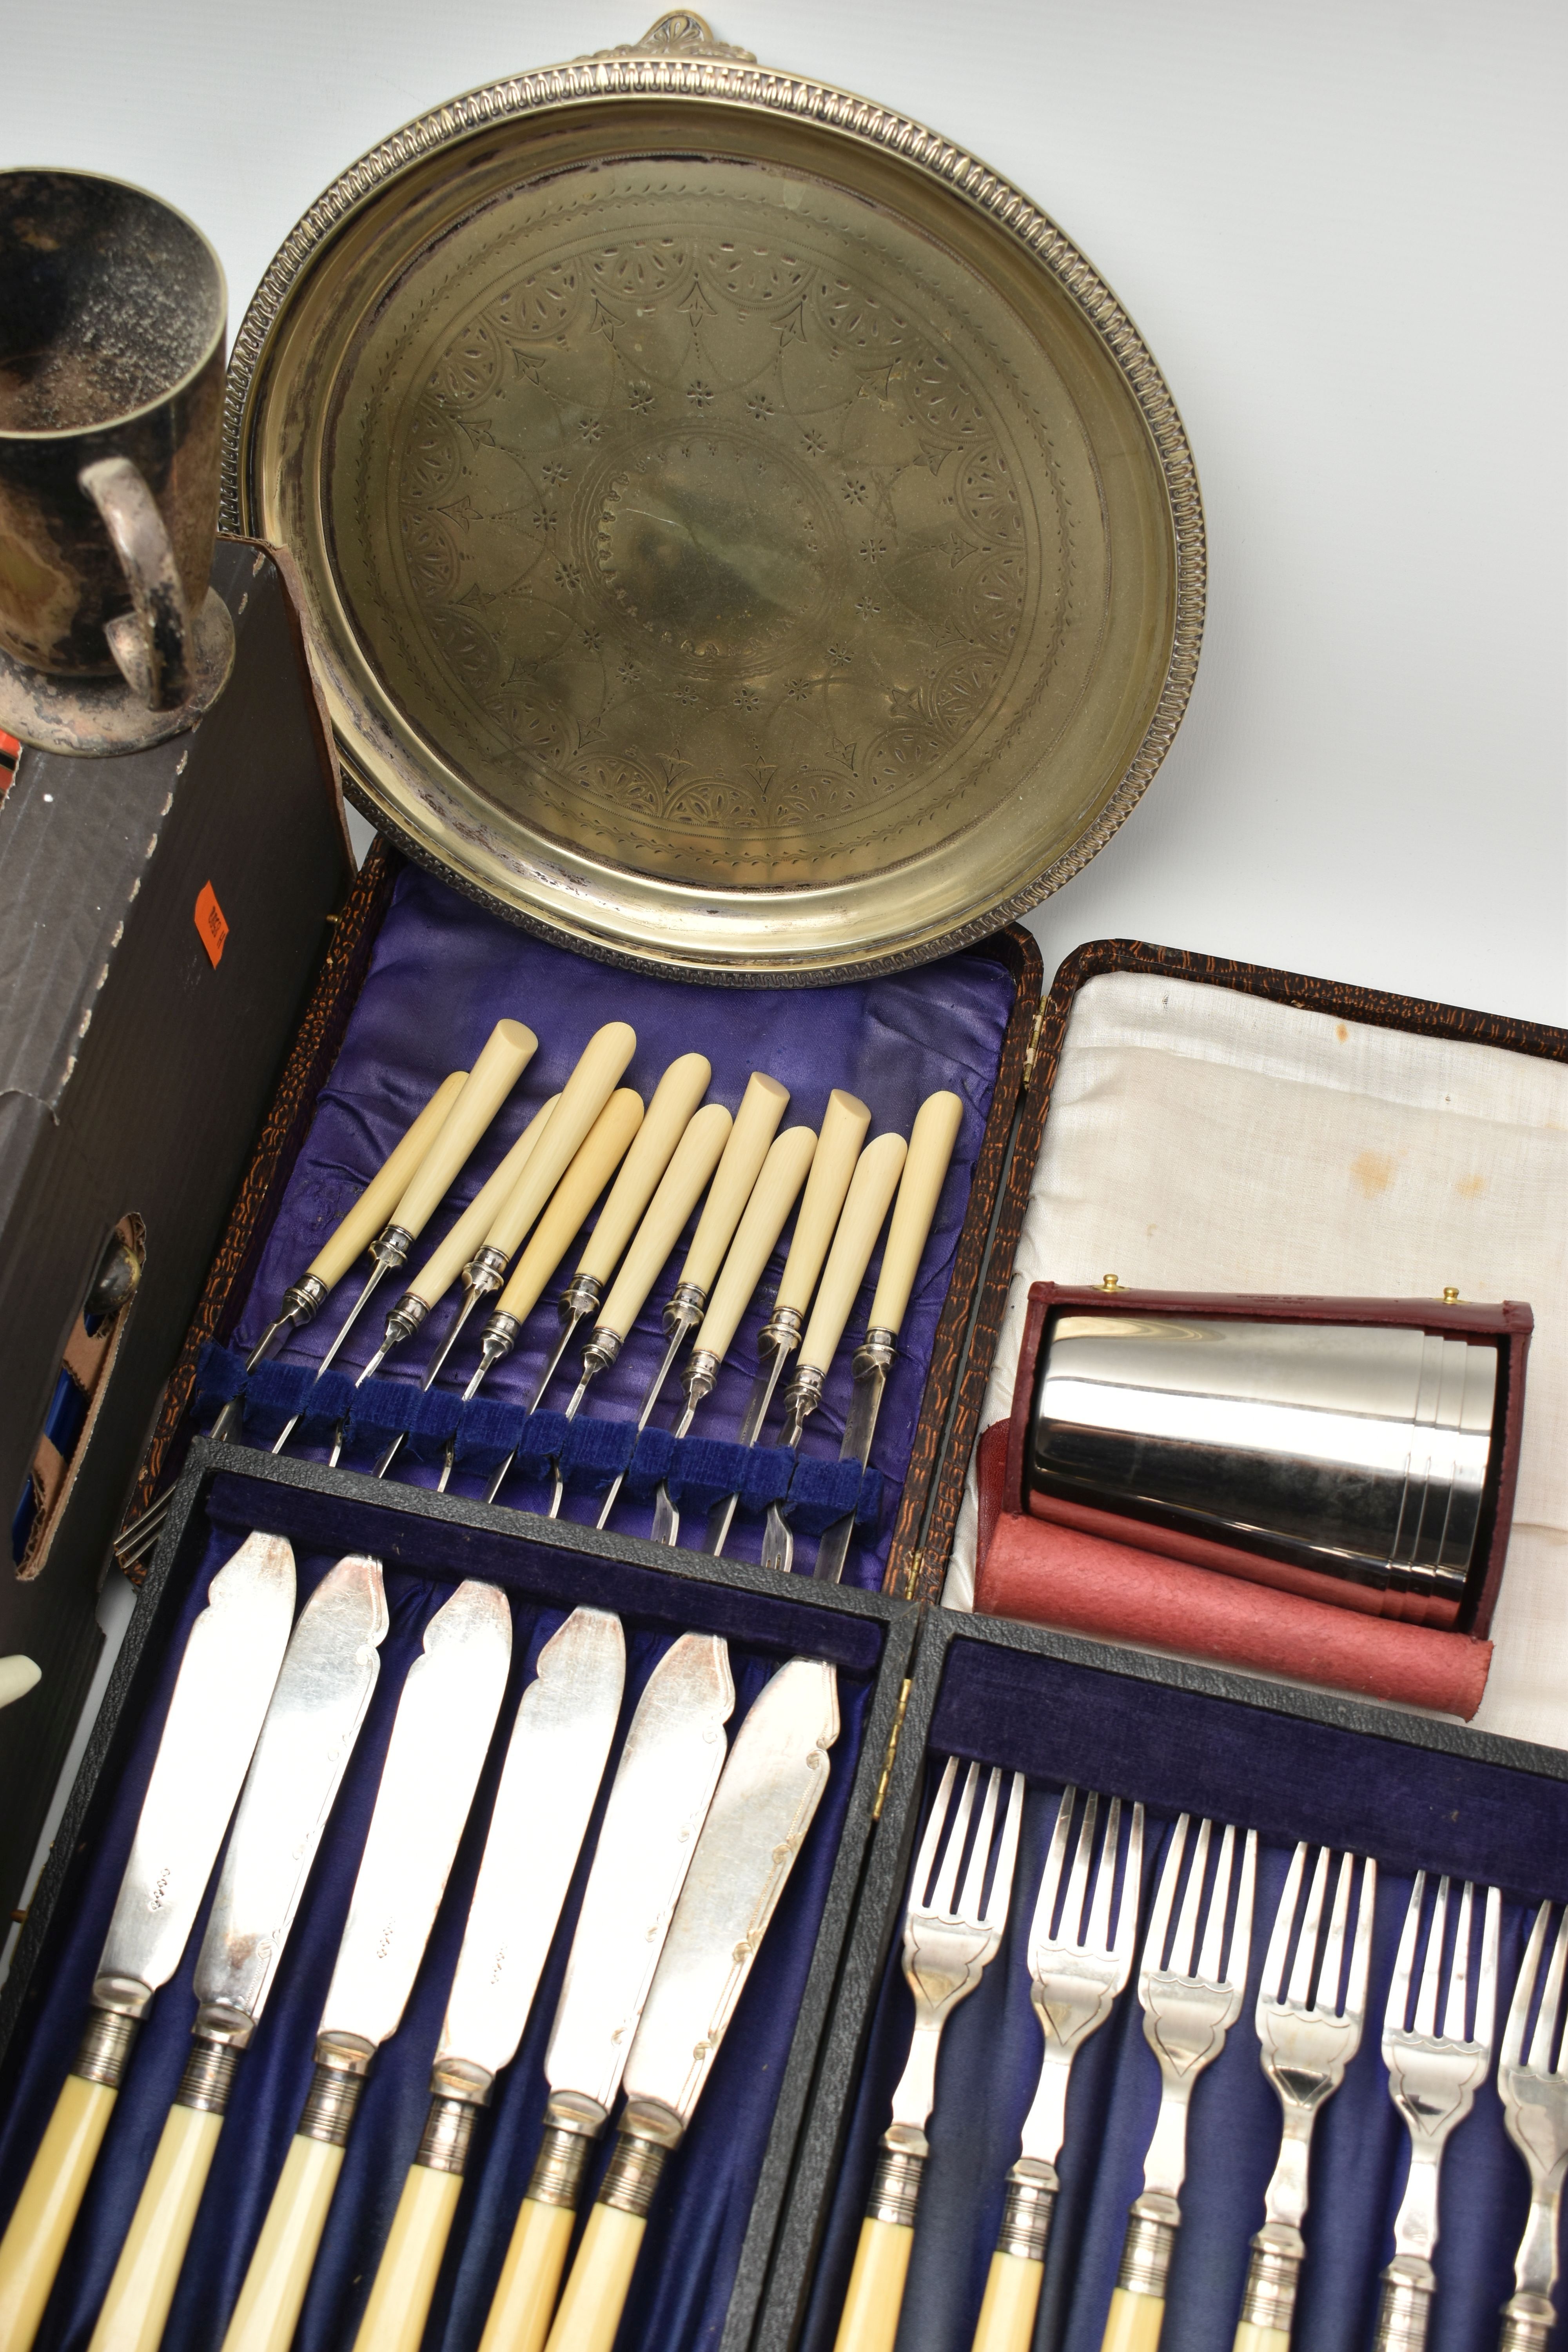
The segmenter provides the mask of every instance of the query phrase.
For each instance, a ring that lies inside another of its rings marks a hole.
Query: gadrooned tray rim
[[[407,169],[485,131],[591,100],[686,100],[798,119],[885,153],[977,211],[1067,289],[1124,379],[1148,433],[1166,496],[1173,553],[1175,603],[1166,673],[1142,739],[1121,782],[1079,839],[1009,897],[934,939],[813,967],[673,964],[563,927],[541,910],[492,892],[392,813],[356,766],[353,742],[341,742],[351,798],[414,859],[440,872],[467,896],[508,920],[616,967],[734,987],[819,986],[889,974],[955,952],[1016,920],[1079,874],[1125,821],[1166,755],[1190,700],[1200,650],[1206,593],[1206,536],[1195,462],[1175,403],[1153,356],[1115,292],[1052,218],[994,169],[913,120],[825,82],[760,66],[748,53],[714,42],[703,21],[682,10],[659,21],[639,44],[490,82],[428,110],[381,141],[338,176],[294,226],[265,272],[235,340],[226,389],[220,510],[226,530],[255,528],[249,470],[252,428],[270,340],[312,265],[351,220]]]

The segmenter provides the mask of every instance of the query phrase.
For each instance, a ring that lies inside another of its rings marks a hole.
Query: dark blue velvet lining
[[[1006,968],[984,952],[967,952],[910,972],[826,989],[739,992],[616,971],[536,940],[484,913],[421,869],[401,876],[346,1037],[267,1245],[236,1339],[248,1349],[271,1318],[279,1298],[448,1068],[471,1062],[497,1017],[518,1016],[538,1032],[541,1048],[453,1197],[455,1216],[533,1113],[563,1083],[588,1035],[607,1020],[630,1019],[639,1041],[626,1080],[647,1098],[664,1068],[680,1053],[699,1048],[714,1066],[710,1097],[735,1108],[752,1068],[775,1074],[793,1091],[785,1122],[818,1124],[830,1089],[844,1086],[871,1106],[873,1132],[909,1129],[921,1098],[950,1087],[965,1103],[962,1130],[879,1413],[872,1460],[894,1490],[906,1471],[940,1310],[950,1276],[1016,990]],[[584,1412],[600,1420],[632,1416],[665,1345],[658,1320],[684,1251],[674,1257],[616,1363],[596,1379]],[[755,1365],[755,1341],[783,1265],[780,1249],[698,1422],[698,1435],[732,1438]],[[874,1261],[801,1452],[806,1459],[836,1457],[849,1391],[852,1343],[864,1327],[878,1267]],[[530,1319],[518,1349],[489,1376],[483,1395],[514,1404],[529,1402],[558,1327],[548,1297]],[[874,1540],[852,1544],[844,1580],[872,1590],[880,1585],[896,1511],[890,1492]],[[356,1271],[310,1328],[289,1340],[288,1361],[318,1362],[362,1278]],[[341,1361],[350,1372],[368,1360],[395,1292],[389,1284],[356,1328]],[[457,1308],[449,1300],[391,1365],[417,1379]],[[653,1487],[628,1479],[614,1523],[629,1533],[649,1532]],[[761,1558],[761,1523],[739,1518],[727,1547],[736,1557]],[[325,1454],[331,1418],[314,1414],[292,1450]],[[394,1475],[433,1486],[438,1467],[407,1448]],[[464,1384],[478,1356],[467,1334],[443,1382]],[[500,1499],[533,1505],[524,1465]],[[412,1262],[420,1263],[451,1220],[443,1215],[426,1232]],[[680,1391],[673,1382],[654,1421],[671,1424]],[[564,1367],[545,1403],[561,1406],[569,1392]],[[567,1514],[592,1520],[591,1494]],[[797,1552],[797,1568],[811,1569],[810,1540]],[[763,1438],[777,1434],[777,1407]]]
[[[342,1421],[345,1465],[365,1467],[393,1436],[403,1437],[409,1460],[440,1466],[450,1446],[461,1468],[498,1467],[510,1454],[521,1454],[531,1476],[560,1472],[569,1493],[604,1494],[616,1478],[627,1479],[632,1499],[647,1502],[665,1482],[678,1508],[702,1516],[731,1494],[742,1515],[756,1517],[776,1503],[796,1533],[814,1538],[851,1514],[862,1532],[876,1528],[881,1503],[882,1474],[855,1462],[799,1457],[792,1448],[748,1446],[695,1434],[679,1439],[666,1431],[543,1410],[536,1413],[479,1396],[465,1402],[457,1391],[373,1377],[358,1389],[333,1369],[318,1381],[308,1365],[270,1360],[247,1372],[240,1353],[208,1342],[198,1363],[196,1392],[199,1402],[240,1402],[243,1434],[253,1444],[267,1444],[302,1415],[321,1441]]]
[[[10,2210],[77,2045],[86,2000],[188,1630],[212,1576],[242,1532],[262,1522],[295,1541],[301,1602],[342,1549],[374,1547],[384,1559],[391,1622],[376,1691],[260,2027],[242,2064],[164,2343],[167,2352],[212,2352],[220,2341],[309,2084],[312,2045],[403,1679],[419,1652],[425,1626],[462,1573],[489,1576],[511,1596],[515,1643],[510,1682],[480,1790],[404,2022],[374,2064],[296,2341],[298,2352],[325,2352],[352,2339],[426,2110],[428,2074],[511,1719],[541,1643],[579,1601],[617,1608],[627,1631],[628,1675],[623,1728],[647,1675],[677,1631],[693,1627],[728,1634],[737,1696],[731,1735],[773,1671],[805,1646],[839,1664],[842,1728],[825,1799],[753,1970],[682,2152],[673,2161],[655,2210],[622,2352],[718,2340],[840,1834],[882,1638],[880,1623],[530,1542],[232,1475],[215,1482],[206,1534],[189,1537],[163,1605],[168,1623],[129,1762],[92,1832],[93,1863],[55,1924],[14,2064],[0,2144],[0,2211]],[[542,2058],[586,1867],[584,1857],[521,2049],[481,2121],[426,2345],[463,2352],[477,2343],[537,2144],[544,2098]],[[205,1909],[178,1974],[154,1999],[37,2343],[41,2352],[85,2347],[189,2046],[193,1970]]]
[[[1542,1896],[1568,1897],[1568,1788],[1562,1782],[959,1638],[950,1654],[933,1722],[931,1749],[1025,1769],[1031,1782],[1007,1937],[979,1989],[952,2016],[943,2038],[927,2169],[897,2352],[951,2352],[970,2343],[1021,2126],[1037,2079],[1043,2042],[1029,2003],[1026,1943],[1044,1856],[1064,1780],[1141,1799],[1152,1809],[1142,1923],[1172,1821],[1184,1806],[1257,1826],[1261,1847],[1247,2004],[1223,2053],[1196,2084],[1189,2123],[1187,2179],[1161,2352],[1218,2352],[1229,2345],[1279,2134],[1279,2106],[1261,2071],[1252,2017],[1272,1915],[1297,1837],[1343,1843],[1379,1857],[1380,1882],[1369,2017],[1359,2053],[1317,2125],[1294,2352],[1344,2352],[1372,2340],[1381,2270],[1407,2170],[1407,2137],[1389,2098],[1379,2051],[1382,2013],[1415,1864],[1470,1874],[1505,1888],[1499,2035],[1534,1905]],[[1080,2053],[1072,2074],[1062,2178],[1034,2352],[1098,2352],[1130,2202],[1138,2192],[1161,2086],[1131,1983],[1111,2021]],[[1450,2141],[1444,2163],[1432,2352],[1483,2352],[1494,2344],[1530,2199],[1526,2168],[1506,2137],[1494,2079]],[[913,2007],[901,1975],[901,1920],[879,1994],[801,2352],[829,2352],[877,2149],[908,2047]]]

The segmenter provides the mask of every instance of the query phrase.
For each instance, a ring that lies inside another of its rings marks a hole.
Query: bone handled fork
[[[1143,2191],[1133,2202],[1100,2352],[1155,2352],[1163,2326],[1166,2283],[1181,2217],[1179,2196],[1184,2179],[1186,2119],[1193,2086],[1199,2074],[1221,2053],[1228,2030],[1241,2014],[1247,1970],[1256,1867],[1256,1832],[1245,1832],[1227,1951],[1226,1932],[1236,1845],[1235,1827],[1225,1825],[1206,1910],[1203,1895],[1214,1824],[1205,1819],[1199,1824],[1173,1937],[1169,1930],[1191,1821],[1185,1813],[1176,1822],[1160,1874],[1137,1983],[1146,2038],[1160,2065],[1163,2084],[1158,2116],[1146,2158]],[[1194,1967],[1202,1913],[1202,1943]]]
[[[1062,1794],[1030,1931],[1031,1998],[1046,2040],[1037,2091],[1023,2127],[1021,2156],[1009,2172],[1004,2217],[991,2265],[972,2352],[1026,2352],[1032,2344],[1048,2236],[1058,2183],[1056,2163],[1065,2135],[1066,2102],[1070,2070],[1078,2049],[1108,2021],[1131,1970],[1139,1900],[1143,1824],[1142,1806],[1132,1805],[1119,1896],[1115,1885],[1121,1844],[1121,1801],[1111,1799],[1089,1889],[1100,1797],[1087,1794],[1064,1898],[1061,1886],[1079,1792],[1070,1786]]]
[[[1310,1849],[1303,1842],[1296,1849],[1274,1920],[1255,2014],[1262,2068],[1280,2100],[1283,2119],[1279,2157],[1266,2192],[1266,2222],[1254,2237],[1234,2352],[1287,2352],[1305,2244],[1300,2229],[1308,2203],[1310,2144],[1318,2112],[1340,2084],[1360,2044],[1364,2022],[1377,1867],[1370,1858],[1363,1864],[1357,1918],[1346,1971],[1346,1934],[1355,1862],[1349,1853],[1341,1855],[1325,1935],[1321,1934],[1331,1856],[1328,1848],[1320,1849],[1309,1885],[1292,1963],[1291,1951]]]
[[[999,1833],[995,1820],[1004,1776],[999,1768],[989,1773],[962,1889],[955,1896],[981,1768],[970,1764],[956,1807],[952,1805],[958,1759],[948,1759],[916,1860],[905,1924],[902,1968],[915,2003],[915,2023],[908,2062],[892,2097],[892,2122],[883,2137],[834,2352],[890,2352],[897,2334],[923,2167],[930,2148],[924,2127],[934,2105],[935,2072],[942,2033],[952,2011],[974,1990],[1002,1942],[1021,1824],[1024,1778],[1015,1772]],[[994,1863],[988,1894],[984,1885],[994,1843]]]
[[[1525,2053],[1525,2028],[1550,1926],[1551,1904],[1543,1902],[1537,1913],[1507,2019],[1499,2062],[1499,2084],[1506,2127],[1530,2170],[1531,2188],[1530,2216],[1515,2263],[1515,2293],[1505,2305],[1499,2352],[1545,2352],[1556,2317],[1552,2294],[1557,2280],[1558,2213],[1568,2154],[1568,2080],[1561,2055],[1553,2066],[1552,2053],[1560,2024],[1565,1959],[1568,1956],[1568,1909],[1560,1920],[1532,2034]]]
[[[1438,2182],[1442,2156],[1448,2136],[1468,2114],[1489,2068],[1495,2017],[1500,1900],[1496,1888],[1486,1894],[1480,1964],[1476,1990],[1473,2035],[1467,2037],[1473,1899],[1472,1884],[1463,1884],[1440,2033],[1436,2022],[1449,1888],[1447,1876],[1438,1882],[1412,2023],[1405,2023],[1424,1905],[1426,1873],[1416,1873],[1398,1948],[1385,2015],[1382,2047],[1392,2097],[1411,2135],[1411,2158],[1407,2186],[1394,2222],[1394,2258],[1384,2273],[1374,2352],[1423,2352],[1436,2281],[1431,2259],[1438,2236]]]

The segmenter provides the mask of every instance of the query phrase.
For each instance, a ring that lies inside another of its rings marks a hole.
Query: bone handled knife
[[[550,2091],[543,2137],[481,2340],[480,2352],[539,2352],[547,2334],[584,2178],[595,2141],[607,2121],[651,1982],[725,1758],[725,1727],[734,1698],[726,1643],[715,1636],[689,1633],[678,1638],[654,1670],[636,1709],[613,1783],[578,1923],[545,2064]]]
[[[840,1459],[868,1464],[887,1379],[897,1351],[897,1342],[956,1143],[963,1115],[963,1102],[956,1094],[944,1090],[929,1097],[921,1105],[912,1127],[865,1339],[854,1357],[852,1393],[840,1447]],[[848,1515],[826,1529],[820,1539],[813,1574],[818,1580],[839,1581],[855,1521]]]
[[[702,1402],[713,1391],[718,1372],[807,1175],[817,1144],[816,1132],[806,1126],[786,1129],[773,1144],[739,1223],[685,1370],[686,1404],[674,1433],[685,1436]],[[651,1539],[673,1545],[678,1539],[680,1521],[666,1486],[658,1489]]]
[[[443,1893],[500,1708],[509,1669],[511,1633],[508,1601],[495,1586],[471,1580],[461,1584],[426,1628],[423,1651],[405,1677],[316,2044],[312,2084],[224,2340],[225,2352],[288,2352],[336,2183],[353,2113],[374,2053],[401,2020]]]
[[[820,1402],[826,1381],[902,1171],[908,1147],[903,1137],[891,1132],[877,1138],[860,1153],[801,1345],[799,1368],[786,1392],[787,1415],[782,1436],[784,1446],[797,1445],[805,1421]],[[787,1572],[793,1566],[793,1536],[777,1504],[767,1514],[763,1555],[763,1564]]]
[[[636,1047],[636,1032],[626,1023],[611,1023],[595,1033],[580,1055],[521,1179],[503,1201],[487,1242],[506,1263],[535,1223],[628,1064]],[[389,1351],[416,1330],[429,1308],[410,1288],[388,1315],[382,1342],[359,1377],[361,1381],[374,1374]],[[461,1099],[451,1117],[455,1122],[462,1109]]]
[[[138,2023],[153,1994],[178,1966],[259,1734],[288,1642],[295,1593],[294,1555],[285,1538],[258,1533],[250,1536],[211,1580],[205,1608],[192,1625],[92,1990],[87,2029],[0,2248],[0,2340],[10,2352],[28,2352],[105,2133]]]
[[[666,1069],[649,1103],[646,1118],[584,1249],[574,1275],[561,1300],[561,1334],[540,1384],[543,1392],[581,1324],[599,1310],[606,1290],[682,1138],[702,1101],[712,1074],[705,1055],[691,1052],[679,1057]]]
[[[606,1612],[581,1606],[544,1643],[513,1729],[431,2079],[431,2100],[416,2162],[410,2167],[356,2341],[357,2352],[418,2352],[464,2172],[474,2120],[521,2040],[591,1815],[616,1727],[625,1680],[625,1643],[620,1622]]]
[[[819,1661],[797,1657],[773,1675],[746,1716],[737,1734],[700,1837],[626,2069],[626,2103],[611,2158],[549,2337],[549,2352],[611,2352],[642,2241],[647,2213],[664,2165],[683,2137],[827,1782],[830,1750],[840,1730],[835,1669]]]
[[[759,1337],[760,1365],[735,1439],[742,1445],[754,1444],[764,1423],[781,1373],[799,1343],[807,1309],[831,1242],[871,1116],[867,1105],[842,1089],[830,1094],[771,1318]],[[731,1495],[714,1507],[708,1522],[703,1549],[716,1555],[723,1550],[739,1498]]]
[[[378,1675],[378,1648],[388,1624],[380,1562],[363,1554],[342,1559],[317,1587],[293,1629],[240,1801],[194,1979],[198,2006],[192,2049],[91,2339],[98,2352],[156,2352],[224,2118],[238,2059],[260,2018],[298,1907],[321,1833],[360,1731]]]

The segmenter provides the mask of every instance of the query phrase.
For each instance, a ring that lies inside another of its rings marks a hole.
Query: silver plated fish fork
[[[1359,2048],[1364,2023],[1377,1867],[1370,1858],[1363,1865],[1356,1923],[1346,1970],[1346,1933],[1356,1858],[1346,1852],[1341,1858],[1325,1935],[1321,1934],[1331,1854],[1321,1848],[1307,1893],[1292,1965],[1290,1952],[1310,1849],[1303,1842],[1296,1849],[1274,1920],[1255,2014],[1262,2068],[1280,2101],[1283,2118],[1279,2156],[1266,2193],[1264,2226],[1255,2234],[1234,2352],[1270,2352],[1288,2344],[1305,2244],[1300,2227],[1308,2203],[1310,2144],[1317,2115],[1342,2080],[1345,2068]]]
[[[1134,1950],[1141,1880],[1143,1810],[1134,1803],[1123,1851],[1121,1802],[1113,1797],[1107,1810],[1097,1863],[1094,1851],[1101,1798],[1091,1790],[1084,1802],[1064,1895],[1062,1884],[1079,1792],[1069,1785],[1061,1797],[1030,1930],[1031,2000],[1044,2032],[1045,2049],[1037,2089],[1022,2130],[1021,2156],[1007,2175],[1006,2203],[972,2352],[1020,2352],[1030,2344],[1058,2181],[1056,2162],[1065,2138],[1067,2094],[1072,2063],[1079,2049],[1109,2018],[1130,1975]],[[1122,1864],[1120,1894],[1116,1887],[1119,1858]]]
[[[1423,2352],[1436,2281],[1431,2259],[1438,2239],[1438,2181],[1443,2151],[1449,2135],[1469,2112],[1475,2094],[1489,2070],[1495,2017],[1500,1901],[1496,1888],[1486,1893],[1480,1964],[1477,1980],[1473,2032],[1467,2034],[1474,1887],[1463,1885],[1440,2033],[1436,2022],[1449,1888],[1447,1876],[1438,1883],[1412,2023],[1405,2022],[1424,1904],[1426,1873],[1415,1875],[1395,1962],[1382,2043],[1392,2097],[1411,2135],[1410,2173],[1394,2226],[1395,2257],[1384,2272],[1374,2352]]]
[[[1529,2168],[1531,2183],[1531,2211],[1515,2264],[1515,2293],[1504,2306],[1500,2352],[1545,2352],[1555,2319],[1552,2292],[1557,2281],[1558,2212],[1568,2157],[1568,2081],[1563,2054],[1552,2064],[1552,2047],[1560,2025],[1565,1961],[1568,1958],[1568,1908],[1560,1922],[1527,2054],[1523,2044],[1530,2007],[1549,1929],[1552,1906],[1543,1902],[1537,1912],[1507,2020],[1500,2054],[1498,2080],[1507,2129]]]

